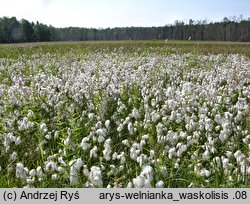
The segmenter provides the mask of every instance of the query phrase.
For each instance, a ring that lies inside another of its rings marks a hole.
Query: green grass
[[[228,42],[206,41],[174,41],[151,40],[147,41],[91,41],[69,42],[52,42],[32,43],[10,44],[0,44],[0,58],[12,58],[16,59],[24,54],[28,55],[36,53],[60,53],[64,54],[70,51],[74,53],[93,52],[99,49],[106,49],[109,51],[116,49],[118,49],[122,47],[123,51],[132,51],[138,48],[146,49],[155,48],[163,48],[159,50],[161,50],[162,54],[177,53],[185,53],[212,54],[221,54],[219,53],[228,54],[242,54],[246,56],[250,57],[250,43],[236,42]]]

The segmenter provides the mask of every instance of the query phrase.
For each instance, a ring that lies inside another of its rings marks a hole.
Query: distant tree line
[[[158,40],[162,39],[177,40],[204,40],[227,41],[250,41],[250,18],[246,20],[241,17],[240,19],[232,18],[224,18],[223,21],[214,23],[205,21],[193,21],[191,18],[186,24],[182,21],[177,21],[172,25],[168,25],[160,27],[134,27],[112,28],[101,29],[72,27],[64,28],[57,28],[37,22],[30,22],[24,19],[19,21],[14,17],[9,18],[5,17],[0,18],[0,43],[36,42],[49,41],[77,41],[100,40]]]

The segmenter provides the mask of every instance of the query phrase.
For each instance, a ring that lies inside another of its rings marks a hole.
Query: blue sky
[[[174,23],[175,20],[180,20],[187,21],[191,18],[195,20],[206,19],[210,21],[219,21],[226,17],[238,16],[241,14],[246,18],[250,17],[250,0],[0,0],[0,16],[16,16],[19,21],[22,18],[32,21],[37,21],[57,27],[66,27],[70,26],[102,28],[113,27],[138,26],[165,26],[163,25]]]

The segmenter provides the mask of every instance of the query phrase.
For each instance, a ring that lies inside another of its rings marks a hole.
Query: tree
[[[21,38],[22,42],[33,42],[34,40],[34,32],[32,24],[28,21],[24,19],[22,19],[20,24],[21,28]]]
[[[226,17],[223,18],[223,23],[229,23],[231,21]]]
[[[35,40],[38,41],[44,42],[45,41],[50,41],[51,39],[51,35],[49,27],[46,25],[42,24],[37,21],[37,22],[34,26],[34,30]]]
[[[190,18],[189,23],[190,26],[193,25],[194,21],[191,19]]]
[[[137,27],[115,28],[99,29],[89,28],[91,29],[77,27],[57,28],[43,24],[38,22],[34,23],[23,19],[19,21],[14,17],[10,18],[6,17],[0,18],[0,43],[10,43],[40,41],[68,41],[91,40],[141,40],[164,39],[173,39],[178,40],[189,39],[191,35],[191,40],[212,40],[235,41],[250,41],[250,18],[247,20],[243,20],[243,15],[238,18],[234,17],[225,17],[221,22],[209,23],[205,20],[201,20],[195,21],[191,19],[185,24],[183,21],[175,21],[174,25],[168,25],[161,27]]]
[[[10,18],[4,17],[2,18],[0,18],[0,42],[2,43],[19,42],[21,37],[20,29],[20,25],[16,18],[14,17]]]

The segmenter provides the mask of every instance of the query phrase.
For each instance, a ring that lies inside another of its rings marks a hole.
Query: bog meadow
[[[217,42],[152,40],[150,41],[116,41],[29,43],[0,45],[0,187],[6,187],[128,187],[250,187],[250,44],[241,42]]]

